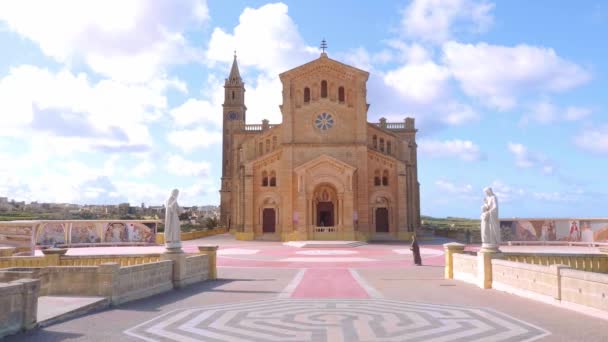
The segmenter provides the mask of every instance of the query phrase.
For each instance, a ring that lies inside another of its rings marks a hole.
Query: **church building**
[[[415,229],[420,225],[419,184],[417,174],[417,149],[414,118],[406,118],[400,122],[388,122],[383,117],[377,122],[368,122],[367,83],[369,73],[329,58],[324,51],[319,58],[278,75],[283,85],[281,110],[283,123],[272,124],[265,120],[258,124],[246,123],[245,86],[239,72],[236,56],[225,84],[225,98],[223,106],[223,155],[221,186],[221,214],[220,223],[242,240],[375,240],[410,239]]]

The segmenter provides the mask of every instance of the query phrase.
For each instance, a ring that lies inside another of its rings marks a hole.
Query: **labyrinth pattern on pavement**
[[[284,342],[325,341],[330,342],[346,341],[350,342],[363,341],[393,342],[406,341],[532,341],[548,335],[547,331],[491,309],[397,301],[381,299],[321,299],[275,299],[269,300],[174,310],[124,331],[128,335],[148,341],[178,341],[182,342],[207,341],[279,341]]]

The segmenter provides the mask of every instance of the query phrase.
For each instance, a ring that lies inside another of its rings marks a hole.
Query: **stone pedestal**
[[[187,254],[183,253],[180,246],[178,253],[177,249],[170,250],[160,255],[160,260],[169,260],[173,261],[173,272],[172,279],[174,288],[180,288],[186,285],[184,282],[187,276],[186,271],[186,260]]]
[[[477,267],[478,273],[478,286],[484,289],[488,289],[492,288],[492,265],[491,260],[493,259],[502,258],[503,256],[497,248],[483,248],[477,252],[478,263]]]
[[[218,246],[200,246],[198,247],[200,254],[208,255],[208,263],[209,261],[208,270],[208,278],[209,280],[213,280],[217,279],[217,252]]]
[[[458,243],[452,242],[454,243],[449,243],[442,245],[444,246],[445,262],[445,279],[453,279],[453,254],[458,253],[463,253],[465,246],[466,245]]]
[[[179,242],[165,242],[166,253],[173,254],[183,253],[181,241],[177,241]]]
[[[44,255],[46,263],[46,266],[59,266],[60,264],[60,257],[66,254],[67,253],[67,249],[63,248],[49,248],[47,249],[41,250]]]

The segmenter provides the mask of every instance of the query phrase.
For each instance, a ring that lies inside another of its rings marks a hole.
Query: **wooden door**
[[[275,233],[276,228],[275,226],[276,222],[275,209],[271,208],[266,208],[264,209],[263,210],[263,233]]]
[[[330,227],[334,226],[334,207],[332,202],[319,202],[317,205],[317,226],[321,226]]]
[[[386,208],[377,208],[376,211],[376,232],[383,233],[388,233],[389,231],[389,224],[388,209]]]

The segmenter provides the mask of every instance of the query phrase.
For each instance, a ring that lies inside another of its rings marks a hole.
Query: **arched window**
[[[324,79],[321,83],[321,97],[323,98],[327,98],[328,94],[327,85],[327,81],[325,80]]]
[[[270,174],[270,179],[269,184],[271,187],[275,187],[276,185],[276,175],[275,171],[272,171]]]
[[[235,93],[236,92],[232,91],[232,99],[236,98],[235,97]]]
[[[374,176],[374,186],[380,186],[381,184],[380,171],[378,170],[376,170]]]
[[[268,175],[266,171],[263,171],[262,174],[262,186],[264,187],[268,186]]]
[[[304,101],[305,103],[309,103],[310,101],[310,88],[306,87],[304,89]]]
[[[267,154],[270,150],[270,139],[266,139],[266,152]]]
[[[386,145],[387,154],[391,154],[392,150],[392,145],[391,141],[387,141],[387,147]]]
[[[383,152],[384,152],[384,139],[382,138],[380,138],[379,147],[380,151]]]
[[[259,153],[261,156],[264,152],[263,151],[263,143],[261,142],[259,142]]]
[[[378,136],[374,135],[372,140],[372,144],[374,149],[377,149],[378,145],[377,147],[377,137]]]
[[[345,100],[345,92],[344,87],[340,86],[338,90],[338,98],[339,102],[344,102]]]
[[[382,185],[384,186],[388,186],[388,170],[384,170],[383,172],[382,179]]]
[[[278,137],[274,136],[273,137],[272,149],[275,150],[277,146],[277,138]]]

